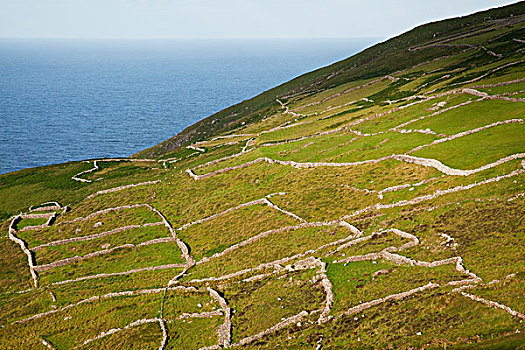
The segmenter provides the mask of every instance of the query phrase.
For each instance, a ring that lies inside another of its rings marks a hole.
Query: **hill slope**
[[[425,25],[331,66],[315,71],[210,117],[135,158],[90,160],[30,169],[0,176],[0,229],[5,233],[0,240],[0,343],[5,349],[71,348],[210,349],[233,347],[278,349],[401,348],[519,348],[524,342],[525,216],[525,2],[468,16]]]

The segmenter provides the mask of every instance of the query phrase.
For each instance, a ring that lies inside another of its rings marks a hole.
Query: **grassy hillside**
[[[0,298],[0,344],[2,349],[215,349],[233,347],[252,349],[523,349],[525,310],[525,25],[525,1],[513,5],[468,16],[424,25],[331,66],[314,71],[201,121],[173,138],[132,158],[88,160],[36,168],[0,175]]]
[[[455,54],[467,48],[467,44],[478,45],[483,44],[467,38],[460,40],[463,35],[472,35],[481,39],[490,38],[490,34],[501,27],[519,20],[519,15],[523,13],[525,5],[521,2],[514,5],[477,13],[473,15],[431,23],[417,27],[408,32],[372,47],[345,60],[301,76],[253,98],[223,110],[191,126],[172,138],[158,145],[138,153],[137,157],[159,156],[180,147],[221,134],[230,133],[243,125],[255,123],[279,111],[278,107],[275,103],[276,99],[286,100],[292,96],[298,98],[332,89],[347,83],[364,79],[380,78],[392,73],[409,68],[432,59]],[[508,41],[500,50],[511,53],[521,46]],[[396,94],[393,90],[389,95],[403,98],[407,93]],[[480,55],[472,61],[488,59]],[[501,19],[506,19],[505,22],[497,22]],[[428,46],[436,43],[441,45]],[[456,37],[460,39],[452,42]]]

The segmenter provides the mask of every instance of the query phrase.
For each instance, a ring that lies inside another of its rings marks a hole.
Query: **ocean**
[[[25,168],[89,158],[127,156],[165,140],[192,124],[214,113],[302,74],[350,56],[378,41],[374,39],[358,39],[198,40],[69,40],[0,39],[0,174]]]

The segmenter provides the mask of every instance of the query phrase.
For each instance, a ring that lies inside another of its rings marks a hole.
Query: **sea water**
[[[165,140],[201,119],[304,73],[350,56],[378,40],[372,39],[328,39],[228,40],[67,40],[3,39],[0,43],[0,174],[28,167],[99,157],[127,156]]]

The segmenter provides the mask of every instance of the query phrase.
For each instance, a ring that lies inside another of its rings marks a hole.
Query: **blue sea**
[[[4,39],[0,42],[0,174],[25,168],[88,158],[127,156],[165,140],[201,119],[304,73],[353,55],[377,41],[372,39],[223,40],[219,41],[203,40],[68,40]]]

